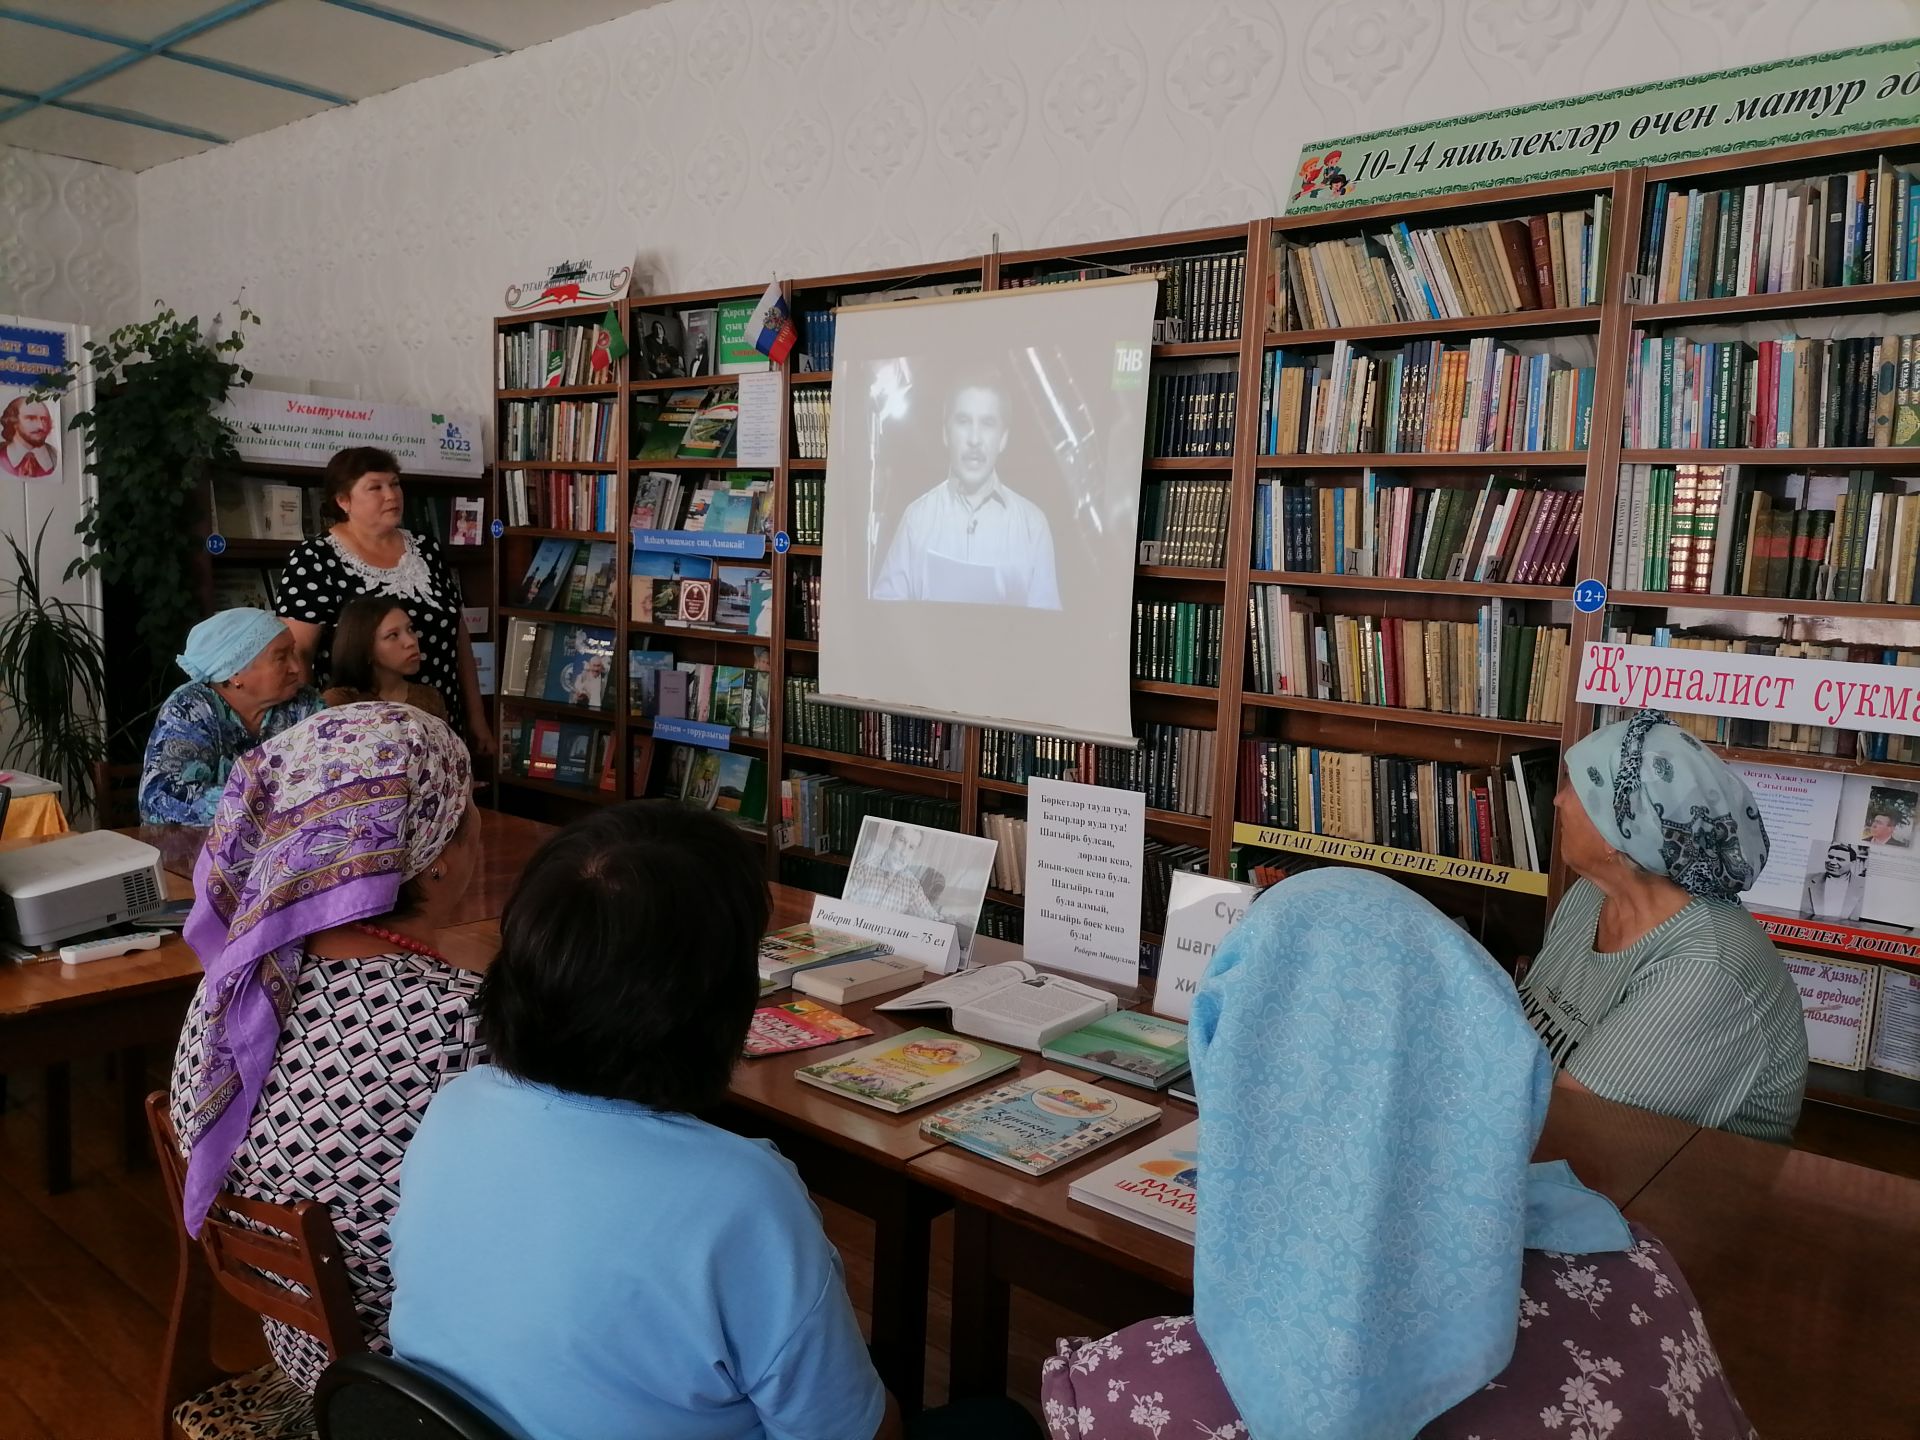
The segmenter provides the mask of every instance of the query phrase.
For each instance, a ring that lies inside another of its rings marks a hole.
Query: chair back
[[[337,1359],[322,1375],[313,1397],[320,1440],[512,1440],[511,1436],[462,1396],[420,1370],[390,1356],[363,1352]]]
[[[126,829],[140,824],[138,805],[138,789],[143,767],[132,763],[109,763],[102,761],[92,765],[93,805],[96,829]]]

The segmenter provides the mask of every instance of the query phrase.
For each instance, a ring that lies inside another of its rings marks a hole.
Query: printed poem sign
[[[1582,657],[1576,699],[1583,703],[1731,716],[1831,728],[1920,734],[1920,672],[1875,664],[1613,644],[1589,641]]]
[[[1141,793],[1033,777],[1029,787],[1025,952],[1036,964],[1114,984],[1133,985],[1138,979],[1145,801]]]

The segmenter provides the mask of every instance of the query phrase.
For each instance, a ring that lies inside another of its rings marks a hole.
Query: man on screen
[[[872,599],[997,604],[1056,610],[1061,608],[1048,520],[1037,505],[1009,489],[998,476],[997,464],[1008,443],[1009,406],[1005,388],[996,375],[980,374],[963,378],[949,395],[943,418],[948,472],[941,483],[912,502],[904,512],[871,592]]]

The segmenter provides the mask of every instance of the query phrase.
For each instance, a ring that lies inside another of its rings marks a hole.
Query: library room
[[[1898,0],[36,0],[0,9],[0,1440],[1909,1440],[1920,1440],[1920,1395],[1897,1356],[1920,1348],[1920,7]]]

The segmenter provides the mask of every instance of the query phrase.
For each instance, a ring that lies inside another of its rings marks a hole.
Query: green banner
[[[1724,154],[1915,124],[1920,117],[1920,37],[1796,58],[1704,75],[1321,141],[1303,147],[1287,214],[1298,214]]]

